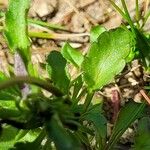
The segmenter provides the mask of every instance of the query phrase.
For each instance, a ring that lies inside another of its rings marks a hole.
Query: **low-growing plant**
[[[36,66],[32,65],[30,47],[31,41],[28,32],[28,23],[27,14],[31,0],[9,0],[9,5],[5,17],[5,22],[3,34],[14,57],[14,66],[9,69],[9,75],[0,72],[0,125],[1,129],[0,138],[0,149],[5,150],[35,149],[44,150],[56,149],[59,150],[92,150],[96,149],[103,150],[113,150],[119,139],[129,126],[136,120],[140,118],[140,125],[137,130],[138,131],[133,149],[139,150],[145,143],[149,146],[148,140],[140,142],[138,141],[143,137],[146,139],[150,137],[146,129],[149,130],[145,123],[149,121],[149,117],[146,113],[146,102],[138,103],[131,100],[126,104],[121,109],[116,120],[110,137],[107,136],[107,119],[105,118],[102,101],[99,101],[97,104],[91,103],[95,93],[114,80],[115,76],[119,74],[124,68],[126,63],[130,63],[133,59],[137,58],[141,59],[146,71],[149,71],[150,66],[150,42],[143,30],[143,26],[148,18],[148,13],[144,18],[141,26],[137,1],[137,22],[134,24],[129,14],[124,0],[122,0],[123,7],[125,12],[122,11],[114,2],[110,0],[113,6],[119,11],[129,24],[129,28],[124,25],[109,31],[100,26],[92,27],[90,35],[90,47],[88,53],[84,56],[79,50],[75,49],[66,41],[60,52],[56,51],[50,52],[46,59],[45,70],[49,76],[47,79],[37,72]],[[72,76],[69,71],[68,66],[69,65],[76,70],[76,75]],[[47,23],[39,22],[35,21],[40,25],[50,27]],[[59,27],[55,28],[64,30],[64,28]],[[141,138],[139,134],[143,133]],[[31,23],[35,22],[30,20]]]

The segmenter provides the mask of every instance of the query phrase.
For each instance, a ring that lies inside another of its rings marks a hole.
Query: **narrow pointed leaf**
[[[139,118],[142,117],[144,111],[145,105],[145,103],[139,104],[140,103],[136,103],[132,101],[131,101],[122,108],[119,113],[118,118],[115,123],[112,133],[112,134],[106,148],[107,150],[111,150],[113,146],[114,146],[121,136],[134,121]]]
[[[140,119],[138,123],[137,132],[135,138],[133,149],[134,150],[141,150],[141,149],[145,150],[149,150],[150,148],[150,118],[148,117],[144,117]]]
[[[140,32],[141,31],[136,30],[136,34],[137,38],[136,36],[137,41],[136,39],[137,44],[137,48],[139,51],[140,57],[142,60],[143,64],[147,71],[150,71],[150,41],[146,38],[147,37]]]
[[[12,87],[14,88],[9,88],[1,90],[0,91],[0,100],[15,100],[16,98],[21,96],[21,94],[17,86]],[[0,72],[0,81],[4,81],[3,80],[8,78],[4,73]]]
[[[0,118],[2,119],[6,119],[10,118],[17,117],[21,116],[21,112],[15,109],[10,108],[8,109],[9,108],[4,108],[0,106]]]
[[[101,105],[100,107],[101,104],[97,104],[93,106],[92,107],[83,117],[86,121],[91,122],[94,126],[95,131],[96,135],[97,141],[99,144],[99,149],[103,149],[106,141],[104,140],[106,140],[107,132],[107,121],[105,117],[101,114],[100,109]]]

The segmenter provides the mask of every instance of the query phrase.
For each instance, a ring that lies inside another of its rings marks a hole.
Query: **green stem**
[[[29,32],[29,36],[32,37],[40,38],[49,39],[54,39],[54,35],[50,33],[36,32]]]
[[[44,80],[38,78],[26,76],[17,76],[19,77],[14,77],[0,82],[0,90],[4,90],[2,89],[7,88],[11,86],[15,86],[13,85],[24,83],[33,84],[42,88],[50,92],[56,96],[59,97],[64,95],[57,89],[57,88],[53,86],[48,82]]]
[[[135,28],[132,20],[129,14],[129,12],[126,5],[125,0],[121,0],[123,8],[124,8],[125,14],[129,24],[133,33],[135,33],[134,27]]]
[[[45,27],[50,28],[48,29],[53,29],[66,31],[68,30],[64,27],[59,25],[53,24],[49,24],[49,23],[38,20],[28,19],[28,23],[33,24],[39,25]]]
[[[146,105],[146,103],[142,103],[139,107],[136,113],[135,112],[133,116],[131,116],[131,117],[128,121],[128,123],[126,123],[124,128],[123,128],[117,132],[114,132],[115,127],[117,124],[117,120],[115,123],[111,136],[107,144],[104,149],[105,150],[112,150],[114,146],[117,142],[121,136],[126,130],[133,121],[135,121],[136,116],[138,116],[140,112],[142,112],[144,109]]]
[[[136,20],[138,28],[140,27],[139,21],[140,19],[139,9],[139,5],[138,0],[136,0]]]
[[[51,33],[37,32],[29,32],[29,36],[31,37],[40,38],[52,39],[65,40],[66,39],[67,40],[69,38],[80,37],[89,36],[89,33],[84,33],[70,34],[65,34]]]
[[[92,99],[94,95],[94,92],[90,92],[92,93],[88,93],[86,97],[83,109],[83,112],[81,113],[85,113],[89,107],[91,103]]]
[[[124,12],[111,0],[109,0],[112,5],[120,14],[127,22],[128,20]]]
[[[148,12],[147,13],[144,18],[143,23],[141,28],[144,27],[144,26],[149,18],[150,16],[150,11]]]
[[[125,0],[121,0],[122,5],[124,9],[125,14],[129,22],[130,19],[132,25],[132,23],[133,23],[130,16],[129,12],[126,5]]]
[[[135,28],[130,16],[126,5],[124,0],[120,0],[122,1],[122,5],[124,9],[125,13],[111,0],[109,0],[110,2],[113,6],[121,15],[129,24],[134,35],[136,37],[134,28]]]

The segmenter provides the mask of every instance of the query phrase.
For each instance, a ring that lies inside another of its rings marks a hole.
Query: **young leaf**
[[[61,53],[65,59],[71,63],[76,67],[78,68],[82,66],[81,65],[84,59],[83,55],[77,50],[72,47],[71,46],[67,41],[61,50]]]
[[[5,30],[5,36],[7,40],[9,46],[12,51],[13,52],[18,51],[19,54],[23,57],[24,61],[24,62],[28,62],[29,59],[30,61],[30,57],[29,44],[30,46],[29,40],[27,34],[27,13],[29,8],[30,0],[9,0],[9,4],[8,9],[6,13]]]
[[[106,31],[107,30],[103,27],[98,25],[93,27],[92,28],[90,34],[90,40],[91,44],[92,42],[96,42],[98,38],[102,33]]]
[[[118,118],[115,123],[112,133],[112,134],[108,143],[105,149],[110,150],[111,150],[113,146],[114,146],[121,136],[131,124],[132,123],[137,119],[142,116],[145,106],[145,103],[139,104],[140,103],[136,103],[132,101],[130,102],[124,106],[125,107],[121,109],[119,113]]]
[[[94,90],[100,89],[105,85],[111,82],[115,76],[116,75],[121,72],[125,65],[125,58],[129,55],[131,48],[132,39],[131,36],[128,31],[125,30],[121,28],[116,28],[118,29],[111,30],[107,32],[102,33],[99,37],[97,42],[92,43],[90,50],[84,61],[82,66],[83,74],[84,79],[90,92]]]
[[[66,70],[66,63],[67,63],[65,59],[62,57],[61,53],[56,51],[53,51],[48,55],[47,60],[48,66],[46,67],[50,67],[51,72],[50,70],[49,72],[50,76],[56,87],[62,91],[64,93],[68,93],[68,89],[69,87],[70,81],[67,75]]]
[[[8,108],[12,109],[16,109],[16,102],[14,101],[0,101],[0,107],[6,108],[10,109]]]

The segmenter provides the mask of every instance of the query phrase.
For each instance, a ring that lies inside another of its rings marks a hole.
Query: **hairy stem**
[[[56,96],[58,97],[63,96],[62,92],[55,87],[50,84],[49,82],[38,78],[26,76],[17,76],[19,77],[15,77],[5,80],[6,81],[1,81],[0,86],[0,90],[3,90],[5,88],[10,88],[8,87],[13,86],[17,84],[26,83],[33,84],[42,88],[50,92]]]

